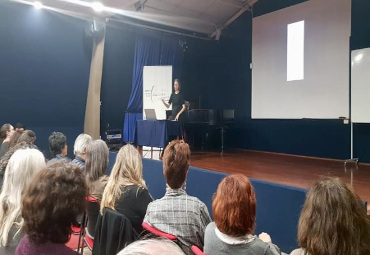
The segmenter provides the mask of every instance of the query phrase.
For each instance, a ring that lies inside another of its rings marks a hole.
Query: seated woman
[[[2,141],[0,149],[0,157],[2,157],[8,151],[9,147],[9,143],[11,138],[15,131],[14,132],[14,127],[10,124],[5,124],[1,127],[0,132],[0,138]]]
[[[103,209],[107,207],[124,215],[131,221],[133,227],[137,234],[141,233],[143,229],[142,224],[148,205],[153,199],[148,191],[143,177],[142,168],[143,168],[142,159],[138,151],[131,145],[128,144],[120,149],[117,155],[116,160],[111,173],[106,187],[104,191],[100,209],[100,213],[103,214]]]
[[[104,141],[100,140],[96,140],[89,143],[86,149],[86,162],[85,166],[86,178],[89,188],[89,192],[91,197],[95,198],[99,203],[89,203],[87,209],[88,219],[88,224],[87,233],[90,238],[94,238],[95,227],[99,213],[99,204],[102,198],[103,193],[109,178],[106,173],[108,167],[109,159],[109,151],[108,147]]]
[[[85,199],[88,194],[87,186],[84,175],[76,165],[61,162],[57,162],[41,170],[26,189],[22,197],[22,215],[24,219],[23,229],[26,235],[21,240],[16,250],[16,255],[44,255],[48,254],[59,255],[77,255],[78,253],[70,249],[64,245],[69,239],[71,234],[71,225],[76,223],[76,217],[85,210]]]
[[[351,187],[348,186],[339,179],[331,177],[325,177],[315,183],[307,194],[306,200],[301,213],[298,226],[298,239],[301,249],[294,250],[291,255],[362,255],[366,255],[370,254],[370,221],[366,215],[366,211],[362,202]]]
[[[256,216],[256,198],[254,190],[247,177],[241,174],[226,176],[219,185],[213,200],[212,209],[214,218],[214,222],[210,223],[207,227],[205,233],[205,239],[204,252],[209,255],[218,254],[231,254],[235,255],[242,254],[256,254],[254,255],[281,254],[271,242],[270,236],[266,233],[262,233],[257,237],[253,235],[254,231]]]
[[[189,166],[190,156],[190,149],[188,144],[181,140],[173,140],[166,148],[164,152],[163,171],[167,184],[167,189],[164,197],[160,199],[156,200],[149,204],[144,221],[154,227],[162,231],[176,236],[180,242],[183,249],[186,254],[193,254],[190,248],[193,244],[202,249],[204,240],[204,232],[206,227],[211,220],[206,205],[196,197],[189,196],[184,189]]]
[[[8,150],[7,153],[0,158],[0,190],[2,189],[3,181],[6,168],[11,157],[14,153],[16,151],[20,149],[32,148],[37,149],[37,147],[33,144],[36,138],[36,137],[33,131],[29,130],[25,130],[19,139],[19,143],[17,144],[13,147]]]
[[[8,151],[12,148],[17,144],[19,143],[20,138],[23,133],[23,131],[17,130],[13,133],[13,134],[9,141],[9,146]]]
[[[18,143],[16,144],[7,151],[7,153],[0,158],[0,171],[5,171],[5,169],[11,156],[19,149],[29,148],[33,148],[37,149],[37,146],[33,145],[36,139],[35,133],[31,130],[25,130],[21,135],[18,140]]]
[[[32,182],[33,177],[43,168],[45,167],[45,159],[42,153],[36,149],[31,149],[27,148],[25,149],[20,149],[15,152],[10,159],[5,172],[3,188],[0,197],[0,254],[14,254],[15,249],[23,235],[21,229],[23,222],[21,215],[21,195],[23,190],[28,184]]]

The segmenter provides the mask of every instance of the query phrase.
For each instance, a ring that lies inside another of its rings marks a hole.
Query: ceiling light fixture
[[[93,2],[91,5],[91,6],[96,12],[100,12],[104,10],[104,5],[102,3],[98,2]]]
[[[33,6],[37,9],[41,9],[43,6],[41,2],[37,1],[36,0],[33,4]]]

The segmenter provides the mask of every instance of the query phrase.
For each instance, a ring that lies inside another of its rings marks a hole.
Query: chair
[[[87,199],[87,208],[86,212],[87,216],[87,231],[86,231],[88,235],[93,237],[94,233],[95,233],[95,229],[99,213],[100,209],[100,204],[98,200],[91,196],[88,196]]]
[[[99,214],[97,222],[95,229],[95,233],[94,244],[92,251],[92,255],[115,255],[126,246],[135,240],[135,236],[131,222],[127,217],[122,214],[112,210],[106,207],[103,211],[103,215]]]
[[[157,236],[163,237],[173,241],[177,241],[178,240],[176,236],[172,235],[157,229],[154,227],[145,222],[143,222],[142,225],[144,229],[153,234]]]
[[[201,249],[194,245],[191,247],[191,248],[194,254],[197,255],[206,255],[206,253],[204,253]]]
[[[172,241],[178,245],[185,253],[186,254],[190,254],[188,253],[192,251],[192,245],[187,243],[183,240],[180,238],[176,237],[176,236],[162,231],[156,228],[145,222],[143,222],[142,225],[145,230],[154,235],[160,237],[166,238]]]
[[[87,209],[84,214],[80,228],[80,235],[78,243],[78,250],[76,250],[82,254],[83,254],[83,250],[85,246],[86,245],[90,250],[90,252],[93,248],[94,243],[94,239],[92,238],[91,237],[91,233],[95,233],[95,227],[99,213],[100,205],[98,200],[91,196],[86,197],[87,203]]]

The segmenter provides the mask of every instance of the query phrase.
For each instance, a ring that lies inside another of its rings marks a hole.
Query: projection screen
[[[299,119],[304,118],[327,119],[335,119],[341,117],[349,118],[349,45],[351,14],[351,0],[311,0],[278,11],[253,18],[252,49],[252,118],[261,119]],[[294,70],[288,74],[288,68]]]

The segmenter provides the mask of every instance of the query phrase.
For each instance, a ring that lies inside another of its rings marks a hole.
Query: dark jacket
[[[133,232],[133,229],[130,221],[124,215],[107,208],[103,212],[103,216],[99,215],[95,230],[94,246],[92,251],[92,255],[115,255],[126,246],[135,240],[136,238]]]

